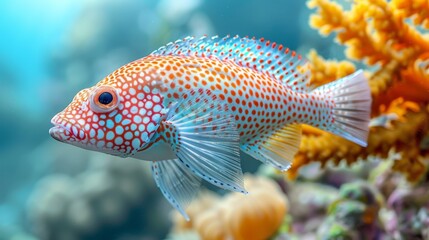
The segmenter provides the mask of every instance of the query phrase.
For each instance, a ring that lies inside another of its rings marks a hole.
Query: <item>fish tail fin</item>
[[[313,90],[322,96],[330,96],[329,100],[333,103],[333,107],[331,111],[330,117],[327,118],[329,122],[318,127],[340,136],[364,147],[367,147],[367,140],[369,132],[369,128],[371,104],[371,97],[370,88],[368,84],[368,80],[361,69],[352,74]]]

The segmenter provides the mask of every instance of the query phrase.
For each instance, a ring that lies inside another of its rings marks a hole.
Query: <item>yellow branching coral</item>
[[[371,156],[387,157],[390,151],[399,153],[401,158],[391,167],[396,170],[405,173],[409,180],[416,181],[427,171],[423,158],[429,154],[427,150],[420,147],[422,142],[429,132],[429,50],[429,36],[419,32],[418,27],[429,28],[429,2],[425,0],[410,1],[404,0],[357,0],[353,2],[349,10],[345,10],[338,4],[330,0],[310,0],[307,5],[311,8],[317,8],[317,13],[311,16],[310,23],[312,27],[317,28],[322,35],[336,33],[336,38],[339,43],[346,45],[346,55],[349,59],[362,61],[376,70],[366,72],[371,90],[373,100],[372,109],[373,120],[380,119],[384,116],[390,116],[388,124],[382,126],[376,124],[371,127],[367,148],[363,148],[339,137],[307,126],[303,128],[304,134],[300,149],[294,160],[292,167],[288,172],[288,177],[294,177],[300,167],[311,162],[318,161],[324,166],[328,161],[338,164],[341,160],[345,160],[349,164]],[[355,67],[351,62],[345,61],[338,62],[325,60],[312,51],[309,55],[313,74],[312,85],[317,86],[324,84],[344,76],[354,71]],[[408,23],[405,18],[412,18],[414,24],[422,24],[418,26]]]
[[[206,205],[203,202],[207,203],[207,197],[203,195],[191,205],[205,206],[205,209],[197,207],[201,210],[197,212],[192,211],[193,222],[181,229],[194,229],[198,232],[202,239],[211,240],[234,239],[238,240],[267,239],[275,233],[283,221],[287,210],[287,201],[285,196],[273,181],[265,178],[246,175],[244,180],[245,186],[249,193],[247,196],[240,193],[228,193],[225,197],[218,199],[216,204]],[[185,226],[178,219],[174,219],[175,226]],[[208,199],[214,200],[213,196],[209,195]]]
[[[337,36],[337,40],[341,43],[347,43],[348,47],[347,52],[347,56],[354,59],[361,59],[366,57],[368,62],[372,64],[379,61],[386,62],[389,60],[389,56],[377,49],[378,45],[373,42],[374,41],[365,31],[367,24],[364,16],[365,10],[362,5],[356,6],[356,10],[349,13],[345,11],[336,3],[326,0],[313,0],[308,3],[309,8],[319,7],[319,15],[313,15],[310,20],[310,25],[315,28],[318,28],[321,34],[327,35],[334,31],[340,31]]]
[[[317,87],[355,72],[356,70],[354,64],[348,61],[340,61],[342,62],[334,61],[330,61],[326,60],[319,56],[315,50],[311,50],[308,55],[308,59],[310,60],[312,66],[311,70],[312,74],[311,85]]]
[[[315,28],[319,29],[321,34],[326,35],[336,31],[337,32],[337,40],[348,47],[346,53],[350,59],[359,60],[365,60],[367,64],[372,65],[376,63],[386,64],[391,61],[405,62],[417,54],[422,52],[429,51],[429,40],[423,36],[412,26],[405,23],[405,15],[400,13],[396,5],[385,0],[360,0],[355,2],[350,11],[346,11],[339,5],[333,1],[325,0],[312,0],[307,3],[310,8],[318,7],[318,14],[312,16],[310,20],[310,25]],[[408,4],[412,4],[410,0]]]
[[[406,17],[412,16],[418,23],[423,22],[429,10],[429,4],[420,3],[420,1],[393,1],[389,2],[385,0],[360,0],[355,2],[349,11],[345,11],[337,3],[327,0],[312,0],[307,4],[312,8],[318,8],[318,13],[312,16],[310,20],[310,26],[319,29],[320,33],[325,35],[337,31],[337,41],[347,46],[346,56],[354,60],[364,60],[369,66],[379,63],[380,67],[371,77],[370,84],[375,102],[387,103],[382,98],[387,97],[393,101],[389,89],[394,84],[406,85],[411,94],[405,93],[408,97],[413,96],[413,88],[422,87],[429,91],[429,81],[413,81],[421,78],[422,62],[428,61],[429,49],[429,37],[421,33],[413,26],[406,23]],[[420,11],[415,10],[414,3],[416,7],[421,7]],[[427,70],[424,75],[428,77]],[[409,5],[413,7],[404,7]],[[408,5],[403,3],[408,2]]]
[[[393,127],[388,129],[381,127],[374,127],[371,129],[367,148],[362,148],[346,140],[328,133],[307,126],[303,128],[304,134],[299,153],[297,154],[291,169],[288,172],[289,177],[294,177],[300,167],[314,161],[318,161],[325,165],[330,159],[334,163],[338,163],[343,159],[348,163],[352,163],[371,155],[375,155],[386,157],[392,148],[401,154],[402,158],[394,164],[393,169],[406,173],[409,180],[417,180],[424,174],[426,170],[423,164],[421,155],[425,153],[419,149],[419,143],[422,139],[422,133],[428,132],[429,120],[429,114],[428,109],[415,102],[406,101],[400,97],[386,105],[377,106],[377,111],[378,115],[386,115],[392,113],[397,116],[397,120],[393,121]],[[341,66],[331,61],[326,65],[320,57],[310,55],[310,59],[314,64],[320,61],[324,64],[320,64],[314,69],[319,69],[323,76],[325,72],[324,70],[328,65]],[[379,71],[372,74],[373,77],[376,73],[379,78]],[[312,61],[317,57],[317,61]]]
[[[400,13],[404,15],[404,17],[413,17],[414,24],[419,25],[427,29],[429,29],[429,2],[426,0],[413,0],[412,2],[408,0],[393,0],[392,3],[399,11]]]
[[[311,134],[305,134],[302,141],[300,150],[295,158],[291,169],[287,172],[290,177],[295,177],[298,169],[302,166],[314,161],[319,161],[324,165],[329,161],[338,164],[342,159],[350,164],[367,157],[371,155],[377,155],[383,157],[387,157],[392,148],[397,152],[401,154],[401,159],[395,162],[394,169],[405,173],[409,180],[417,180],[424,174],[426,170],[423,165],[420,155],[419,143],[422,137],[422,132],[426,132],[428,127],[429,112],[421,110],[414,112],[416,104],[405,102],[394,107],[390,107],[389,110],[401,116],[402,121],[397,121],[393,122],[393,128],[373,127],[371,129],[367,148],[363,148],[353,143],[326,132],[323,132],[317,135]],[[407,108],[406,104],[412,106]]]

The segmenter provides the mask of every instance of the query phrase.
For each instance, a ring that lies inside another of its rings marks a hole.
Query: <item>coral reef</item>
[[[238,239],[267,239],[275,233],[282,223],[288,208],[288,204],[286,198],[276,183],[266,178],[259,177],[250,175],[246,175],[244,180],[245,186],[250,193],[246,195],[239,193],[230,193],[221,198],[211,193],[203,193],[197,200],[193,202],[188,210],[189,215],[192,220],[186,224],[183,223],[183,218],[176,213],[173,216],[176,234],[180,232],[193,230],[197,232],[202,239]]]
[[[429,25],[428,20],[429,4],[424,1],[413,1],[399,0],[395,1],[377,0],[364,0],[352,2],[349,11],[333,1],[327,0],[310,0],[307,5],[311,8],[317,8],[317,12],[311,16],[310,25],[324,35],[335,33],[337,42],[346,46],[346,56],[350,59],[366,65],[368,70],[365,74],[368,76],[373,98],[371,127],[367,148],[363,148],[331,134],[306,126],[304,130],[304,135],[299,153],[295,157],[292,168],[287,173],[290,178],[296,177],[300,167],[309,163],[319,161],[324,167],[328,161],[338,165],[343,159],[348,164],[373,156],[387,158],[392,155],[397,156],[398,160],[394,162],[392,168],[405,174],[410,181],[418,181],[427,171],[428,162],[427,158],[429,151],[426,143],[429,133],[429,59],[429,37],[422,32],[422,28],[427,30]],[[323,60],[314,50],[309,55],[313,73],[312,84],[318,86],[344,76],[354,71],[356,66],[351,62],[346,60],[340,62]]]
[[[175,210],[172,215],[174,225],[168,239],[260,239],[287,240],[302,239],[306,240],[315,239],[349,239],[353,240],[362,239],[390,239],[394,240],[407,239],[427,239],[429,226],[429,213],[428,174],[419,185],[410,185],[403,174],[396,172],[391,168],[394,160],[374,160],[357,163],[352,168],[328,166],[315,177],[311,176],[311,166],[306,166],[297,180],[293,181],[287,180],[282,173],[274,171],[271,167],[261,166],[260,170],[254,175],[247,175],[245,181],[249,194],[230,193],[222,196],[206,191],[199,196],[190,206],[187,210],[191,217],[191,221],[187,222]]]
[[[389,197],[387,201],[388,206],[391,210],[391,218],[385,217],[386,229],[389,234],[393,236],[398,236],[403,239],[428,239],[429,237],[429,187],[427,182],[415,188],[404,187],[395,189]]]

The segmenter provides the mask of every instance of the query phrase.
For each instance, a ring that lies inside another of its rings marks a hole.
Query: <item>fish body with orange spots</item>
[[[195,195],[202,179],[222,188],[245,193],[240,162],[240,152],[244,152],[256,159],[269,164],[283,171],[289,168],[294,155],[298,151],[301,135],[300,124],[305,123],[339,135],[362,146],[366,146],[371,100],[367,80],[361,71],[313,90],[309,85],[310,73],[306,60],[283,46],[261,39],[240,38],[236,36],[221,38],[186,38],[164,46],[145,57],[125,65],[112,73],[93,87],[80,91],[69,105],[52,119],[54,127],[50,129],[51,136],[57,140],[88,149],[124,157],[131,157],[151,161],[153,176],[159,188],[170,203],[186,217],[184,207]]]

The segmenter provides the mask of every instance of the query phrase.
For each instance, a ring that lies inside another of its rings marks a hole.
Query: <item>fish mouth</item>
[[[49,129],[49,133],[51,137],[58,141],[63,142],[65,141],[66,130],[62,127],[60,126],[55,126]]]
[[[71,142],[82,141],[86,139],[86,135],[85,133],[81,128],[81,127],[71,123],[71,122],[62,118],[57,114],[52,118],[51,122],[54,126],[48,130],[51,137],[58,141],[63,142]]]

